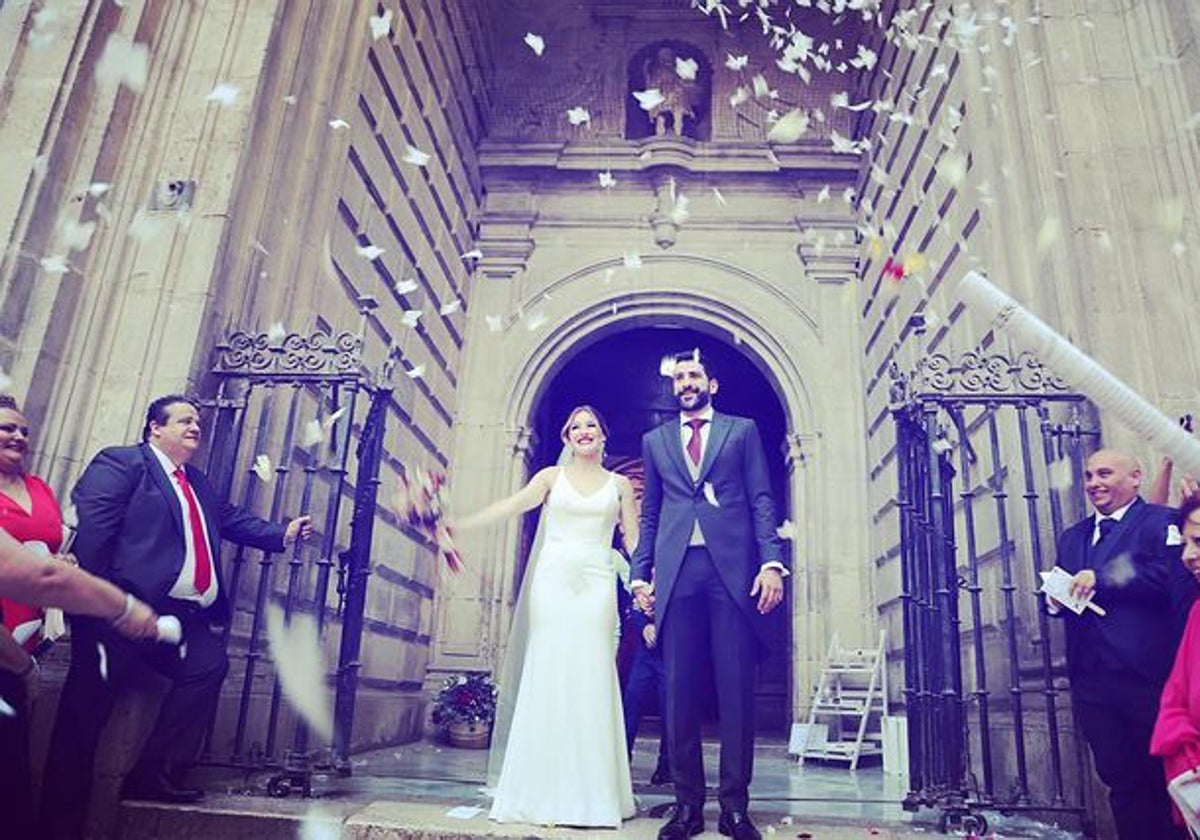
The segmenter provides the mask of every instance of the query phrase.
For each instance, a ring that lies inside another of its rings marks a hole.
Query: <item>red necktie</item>
[[[189,523],[196,555],[194,575],[194,585],[197,592],[203,596],[211,584],[212,572],[212,564],[199,507],[193,491],[183,468],[178,468],[174,474],[180,485],[187,504]]]
[[[687,425],[691,428],[692,433],[687,445],[687,452],[694,466],[699,467],[701,462],[702,452],[701,428],[708,421],[698,418],[694,418],[687,421]]]

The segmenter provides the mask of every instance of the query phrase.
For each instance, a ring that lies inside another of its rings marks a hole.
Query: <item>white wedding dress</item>
[[[493,820],[538,825],[617,827],[635,812],[624,733],[623,717],[615,661],[617,629],[616,584],[611,545],[619,504],[616,482],[611,474],[602,488],[587,496],[578,493],[561,469],[542,508],[542,546],[529,585],[529,636],[504,757],[490,815]]]

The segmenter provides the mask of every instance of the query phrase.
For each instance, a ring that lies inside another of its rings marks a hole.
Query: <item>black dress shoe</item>
[[[718,824],[718,830],[722,835],[734,838],[734,840],[761,840],[761,834],[751,821],[747,813],[740,811],[722,811]]]
[[[655,786],[663,786],[671,783],[672,779],[669,769],[659,764],[654,771],[650,779],[650,785]]]
[[[121,799],[126,800],[144,800],[180,804],[188,804],[198,802],[204,798],[204,792],[198,789],[176,786],[163,773],[153,776],[133,775],[127,778],[121,787]]]
[[[680,803],[675,806],[674,814],[660,829],[657,835],[658,840],[686,840],[704,831],[704,823],[702,810],[692,805]]]

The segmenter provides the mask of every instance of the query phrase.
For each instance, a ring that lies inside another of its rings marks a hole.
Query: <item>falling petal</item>
[[[420,287],[416,280],[410,279],[396,283],[395,290],[400,294],[408,294],[414,292]]]
[[[102,679],[107,682],[108,678],[108,669],[107,650],[103,643],[97,642],[98,666],[99,672]]]
[[[474,249],[460,255],[460,259],[465,261],[472,260],[480,260],[484,258],[484,255],[482,251],[478,249]]]
[[[567,111],[568,122],[573,126],[579,126],[590,122],[590,114],[586,107],[576,106]]]
[[[401,321],[404,326],[411,327],[416,327],[419,320],[423,313],[421,310],[407,310],[403,312]]]
[[[750,96],[749,91],[743,86],[739,86],[731,96],[729,100],[731,107],[736,108],[748,100]]]
[[[78,251],[86,249],[90,243],[96,228],[96,223],[92,221],[82,222],[72,219],[65,219],[61,229],[61,245],[69,251]]]
[[[418,379],[424,376],[426,369],[426,365],[417,365],[412,368],[405,371],[406,375],[411,379]]]
[[[431,155],[422,151],[411,145],[407,145],[405,153],[402,159],[404,162],[418,166],[423,167],[430,161]]]
[[[461,299],[454,299],[442,305],[439,310],[439,313],[444,316],[449,315],[463,308]]]
[[[101,182],[94,182],[88,186],[87,191],[88,195],[95,197],[100,197],[111,188],[112,184]]]
[[[665,98],[659,89],[655,88],[651,88],[643,91],[634,91],[633,95],[638,102],[640,107],[647,111],[652,110],[664,102]]]
[[[673,378],[676,366],[676,360],[674,356],[670,355],[665,355],[660,361],[660,375],[666,378]]]
[[[271,324],[267,332],[267,337],[270,342],[274,344],[280,344],[286,337],[287,333],[286,329],[281,321],[276,321]]]
[[[39,261],[43,270],[49,274],[60,275],[67,273],[70,269],[65,255],[55,255],[43,258]]]
[[[918,252],[914,252],[905,256],[902,261],[902,271],[905,276],[910,276],[922,273],[927,267],[929,261],[925,254]]]
[[[642,268],[643,263],[642,258],[638,252],[628,252],[623,255],[623,264],[625,268],[634,270]]]
[[[542,37],[533,33],[527,33],[522,41],[533,51],[536,56],[541,57],[545,48],[545,43]]]
[[[348,129],[351,125],[343,119],[338,118],[332,120],[328,123],[330,127],[335,130]]]
[[[797,534],[797,530],[793,522],[789,519],[785,519],[784,521],[776,530],[777,535],[782,539],[789,540],[794,540]]]
[[[767,135],[767,141],[773,143],[793,143],[805,134],[809,126],[810,120],[809,114],[805,110],[797,108],[792,110],[776,121]]]
[[[95,66],[95,78],[98,84],[107,88],[123,85],[135,93],[140,93],[144,90],[148,74],[149,60],[149,51],[146,44],[136,43],[124,35],[118,33],[109,36],[101,55]]]
[[[713,195],[716,200],[720,205],[725,206],[727,205],[727,201],[721,192],[716,186],[712,188]]]
[[[937,176],[951,186],[958,186],[965,177],[967,170],[967,157],[960,152],[948,152],[937,167]]]
[[[16,710],[4,700],[4,698],[0,697],[0,717],[16,717]]]
[[[830,187],[827,183],[819,192],[817,196],[817,202],[821,204],[830,199]]]
[[[501,316],[491,315],[485,315],[485,322],[490,332],[495,333],[501,332],[503,329],[503,319]]]
[[[675,73],[682,79],[686,81],[691,81],[696,79],[697,74],[699,67],[698,63],[693,59],[685,59],[677,56],[675,60]]]
[[[271,461],[268,455],[264,454],[259,454],[255,459],[252,469],[256,476],[264,483],[270,483],[273,473]]]
[[[690,216],[690,212],[688,208],[690,201],[687,196],[680,193],[676,198],[670,214],[671,220],[677,225],[681,225],[685,223]]]
[[[238,95],[239,91],[238,87],[228,83],[218,83],[206,97],[206,101],[210,101],[215,102],[222,106],[229,106],[234,103]]]
[[[382,15],[369,17],[369,25],[372,36],[372,40],[378,40],[388,35],[391,29],[392,12],[389,8]]]
[[[733,56],[732,54],[728,54],[724,65],[729,69],[736,72],[745,68],[748,63],[748,55]]]
[[[598,174],[600,187],[604,189],[610,189],[616,185],[617,181],[610,171],[605,171]]]
[[[322,656],[316,622],[310,615],[302,613],[293,614],[290,623],[285,625],[283,611],[272,603],[267,609],[267,635],[276,673],[284,695],[288,702],[319,738],[327,740],[332,739],[333,729],[332,709],[325,678],[327,668]]]
[[[535,331],[545,325],[548,321],[548,317],[544,313],[538,312],[526,317],[525,322],[526,329],[531,332]]]
[[[370,245],[356,247],[356,252],[361,256],[368,260],[375,260],[387,251],[386,250],[372,244]]]
[[[1070,490],[1074,483],[1074,473],[1073,466],[1069,458],[1063,457],[1048,465],[1049,485],[1052,489],[1062,491]]]
[[[305,424],[303,439],[303,448],[311,448],[320,444],[324,439],[324,433],[320,420],[314,419]]]
[[[752,78],[753,93],[756,98],[761,98],[769,96],[770,88],[763,74],[759,73]]]

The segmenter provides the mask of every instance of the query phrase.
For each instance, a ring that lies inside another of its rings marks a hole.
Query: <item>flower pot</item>
[[[491,730],[491,722],[475,721],[469,722],[454,722],[449,725],[449,735],[452,746],[469,749],[484,749],[488,747]]]

